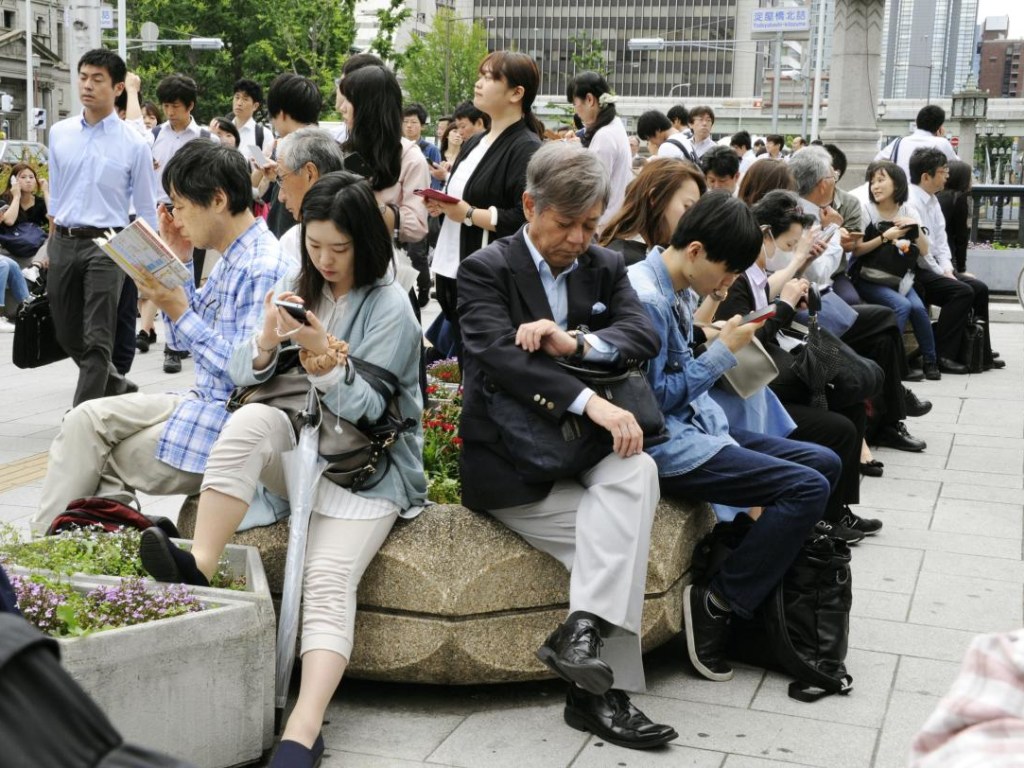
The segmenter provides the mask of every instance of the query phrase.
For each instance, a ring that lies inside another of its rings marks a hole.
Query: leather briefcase
[[[49,299],[46,294],[29,296],[20,306],[16,317],[12,361],[16,367],[24,369],[40,367],[65,359],[68,355],[58,342],[52,319]]]

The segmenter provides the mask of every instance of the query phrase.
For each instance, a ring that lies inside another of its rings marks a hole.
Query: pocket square
[[[607,311],[607,308],[605,304],[601,302],[596,302],[593,306],[591,310],[591,314],[594,315],[601,314]]]

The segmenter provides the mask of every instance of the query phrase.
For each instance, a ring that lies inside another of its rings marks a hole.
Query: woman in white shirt
[[[616,98],[604,77],[596,72],[587,71],[580,74],[570,81],[567,88],[567,100],[572,103],[576,114],[583,123],[584,131],[581,137],[582,146],[596,153],[607,171],[610,180],[611,192],[608,205],[599,223],[599,231],[621,207],[627,186],[633,178],[631,166],[632,158],[628,137],[624,126],[618,118],[615,105]]]

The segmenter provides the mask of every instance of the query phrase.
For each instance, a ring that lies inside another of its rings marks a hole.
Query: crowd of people
[[[415,517],[427,502],[423,467],[424,349],[419,310],[436,294],[449,347],[463,371],[461,486],[464,505],[492,516],[570,571],[569,611],[537,653],[568,684],[565,721],[624,748],[651,748],[677,738],[674,728],[649,719],[627,696],[645,688],[639,637],[654,509],[662,495],[707,499],[722,520],[744,511],[757,521],[708,586],[688,586],[684,598],[686,646],[697,674],[718,682],[733,677],[726,653],[732,618],[752,616],[813,532],[855,544],[884,525],[856,514],[861,476],[883,474],[869,446],[925,451],[905,422],[931,409],[906,383],[967,373],[960,350],[968,322],[987,321],[987,287],[964,270],[968,167],[945,150],[939,107],[922,108],[915,135],[883,150],[851,194],[836,188],[847,164],[840,147],[808,144],[783,157],[784,137],[768,135],[762,153],[745,131],[716,142],[711,107],[644,112],[628,136],[604,76],[583,72],[566,85],[579,125],[568,132],[548,132],[533,111],[541,73],[527,54],[496,50],[481,62],[471,101],[437,120],[436,145],[422,137],[429,115],[404,99],[394,74],[372,54],[349,57],[334,94],[345,125],[336,136],[316,126],[323,102],[316,84],[296,74],[279,75],[267,89],[245,79],[236,83],[232,113],[201,128],[192,117],[199,93],[189,77],[171,74],[155,87],[159,107],[141,99],[141,84],[113,52],[96,49],[77,63],[83,112],[52,127],[49,196],[29,168],[12,174],[4,221],[49,214],[48,283],[58,337],[81,371],[74,401],[53,444],[33,529],[41,534],[75,497],[132,493],[200,495],[193,548],[181,551],[156,527],[144,531],[140,557],[158,580],[207,585],[228,540],[244,519],[287,495],[283,455],[297,444],[293,425],[271,405],[250,403],[229,414],[226,403],[235,387],[267,382],[284,369],[289,346],[330,418],[371,424],[392,406],[410,426],[389,446],[387,467],[372,486],[318,481],[304,571],[301,686],[272,766],[314,765],[323,752],[322,719],[353,650],[356,587],[397,519]],[[194,283],[170,290],[151,278],[136,286],[92,243],[96,234],[125,227],[135,215],[148,221],[195,276]],[[603,367],[642,364],[668,432],[649,448],[636,414],[597,394],[563,364]],[[166,370],[179,370],[186,354],[195,362],[195,384],[184,394],[139,394],[116,352],[149,350],[158,312],[164,319]],[[793,365],[806,352],[810,305],[847,362],[824,391]],[[539,471],[523,423],[587,426],[590,445],[567,443],[557,467]],[[756,337],[777,366],[779,375],[744,398],[722,383]],[[919,351],[908,355],[903,332],[909,319]],[[985,368],[1002,367],[985,334]],[[386,372],[384,390],[366,373],[366,363]],[[768,308],[766,322],[744,322],[743,315]],[[588,463],[569,469],[573,453],[585,450]],[[925,302],[942,307],[934,329]],[[264,105],[271,125],[253,118]],[[644,141],[651,157],[635,163]]]

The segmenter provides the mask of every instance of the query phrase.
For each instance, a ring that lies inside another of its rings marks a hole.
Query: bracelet
[[[340,365],[346,364],[349,346],[346,341],[339,340],[329,334],[328,339],[328,349],[321,353],[314,353],[304,348],[300,350],[299,355],[300,362],[309,375],[322,375],[327,373]]]
[[[259,343],[259,337],[257,336],[254,340],[255,345],[257,349],[261,352],[271,354],[277,350],[278,345],[274,345],[270,348],[263,348]]]

